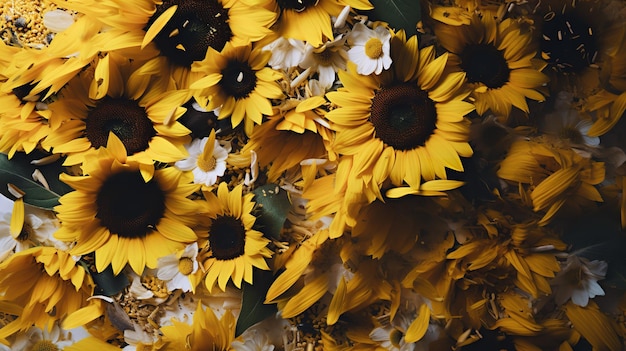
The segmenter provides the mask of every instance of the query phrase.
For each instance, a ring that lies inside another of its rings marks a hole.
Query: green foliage
[[[63,172],[63,168],[60,163],[56,163],[40,166],[31,165],[31,161],[46,155],[40,155],[33,153],[29,155],[18,153],[10,160],[5,154],[0,154],[0,193],[13,200],[16,198],[8,192],[7,184],[12,184],[26,193],[23,198],[25,203],[44,209],[50,209],[59,204],[58,200],[60,196],[72,190],[69,186],[59,180],[59,174]],[[32,175],[36,168],[42,172],[48,184],[50,189],[46,189],[41,183],[33,180]]]
[[[374,5],[374,9],[365,12],[369,17],[370,20],[387,22],[393,29],[397,30],[404,29],[406,33],[407,37],[409,37],[417,34],[417,24],[421,19],[421,14],[420,1],[414,0],[371,0],[372,5]]]
[[[254,229],[262,232],[266,237],[271,238],[278,239],[288,214],[291,205],[288,194],[276,184],[269,183],[257,188],[253,192],[255,195],[254,200],[257,204],[255,215],[257,219],[254,226]]]
[[[242,290],[242,305],[240,314],[237,320],[235,332],[235,337],[237,337],[250,327],[259,322],[271,316],[277,312],[276,304],[264,304],[266,294],[274,280],[273,273],[269,271],[254,269],[253,274],[253,284],[243,283]]]
[[[112,267],[109,265],[106,269],[99,273],[90,271],[92,277],[96,286],[94,293],[94,295],[99,295],[112,296],[117,294],[130,284],[126,274],[122,274],[114,275],[113,272]]]

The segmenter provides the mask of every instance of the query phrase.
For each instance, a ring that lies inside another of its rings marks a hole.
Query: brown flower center
[[[481,83],[492,89],[496,89],[505,85],[509,80],[510,74],[510,70],[502,52],[492,45],[486,44],[471,44],[466,46],[460,54],[461,64],[461,69],[466,72],[467,78],[470,83]]]
[[[576,73],[594,63],[597,55],[598,49],[593,29],[586,20],[572,11],[548,12],[544,17],[542,32],[541,50],[546,55],[549,66],[557,71],[567,73]]]
[[[257,80],[255,73],[247,62],[242,62],[235,60],[230,60],[222,71],[222,79],[219,84],[227,95],[234,97],[236,99],[242,99],[248,97],[251,92],[253,91],[256,86]]]
[[[102,226],[106,228],[113,234],[128,238],[139,238],[144,237],[152,231],[164,214],[165,210],[165,194],[155,179],[145,182],[139,171],[125,171],[109,176],[103,183],[97,193],[96,200],[97,212],[96,216],[100,221]]]
[[[209,246],[214,257],[219,260],[228,260],[236,258],[244,254],[244,250],[246,230],[240,220],[234,217],[227,215],[222,215],[214,219],[209,230]]]
[[[277,0],[279,7],[284,10],[292,10],[298,12],[303,12],[306,8],[316,6],[319,0]]]
[[[137,101],[120,98],[114,98],[106,97],[96,103],[98,104],[89,111],[85,123],[85,135],[95,149],[106,145],[108,140],[109,132],[113,132],[123,143],[129,155],[146,150],[149,142],[156,134],[152,124],[144,108],[138,105]]]
[[[229,19],[228,10],[224,8],[219,0],[164,0],[161,5],[158,5],[156,11],[148,23],[148,27],[164,12],[172,6],[179,5],[174,15],[154,39],[155,44],[161,52],[173,62],[181,66],[190,67],[193,61],[199,61],[205,58],[209,46],[220,52],[233,35],[228,23]]]
[[[395,149],[402,150],[409,150],[421,146],[425,143],[436,128],[437,115],[434,102],[428,98],[428,94],[420,89],[414,84],[402,84],[383,88],[376,93],[372,100],[370,122],[374,125],[376,137]]]

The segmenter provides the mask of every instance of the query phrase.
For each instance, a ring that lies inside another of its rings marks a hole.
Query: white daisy
[[[299,65],[303,57],[305,49],[305,42],[297,39],[280,37],[264,47],[263,47],[262,51],[271,51],[272,55],[268,62],[269,66],[276,70],[288,70]]]
[[[11,346],[11,350],[62,350],[67,346],[71,345],[75,342],[67,331],[61,329],[57,323],[53,323],[51,330],[43,329],[34,326],[22,332],[18,333],[14,341]]]
[[[381,26],[379,26],[372,30],[361,22],[355,24],[348,37],[348,43],[350,47],[348,54],[349,59],[357,64],[357,73],[364,75],[368,75],[372,73],[379,74],[390,67],[392,62],[390,55],[390,42],[391,34],[389,30]]]
[[[597,147],[600,143],[600,138],[589,136],[588,131],[594,123],[589,119],[584,117],[580,112],[573,104],[573,94],[565,91],[560,91],[557,95],[554,105],[554,111],[544,117],[542,129],[545,133],[553,135],[561,139],[568,140],[571,144],[592,147]]]
[[[237,340],[234,340],[231,344],[231,348],[235,351],[273,351],[275,346],[271,344],[270,340],[266,334],[252,328],[248,328]]]
[[[320,85],[326,89],[331,88],[336,78],[336,72],[339,70],[345,70],[348,57],[346,49],[344,45],[346,38],[339,34],[333,41],[330,41],[317,48],[315,48],[309,44],[306,45],[303,58],[299,65],[302,68],[306,69],[311,68],[311,73],[317,72]]]
[[[570,299],[575,304],[583,307],[587,306],[589,299],[599,295],[600,296],[605,295],[604,290],[597,282],[605,277],[608,267],[607,262],[598,260],[590,261],[586,258],[570,255],[560,271],[552,281],[553,290],[556,304],[562,305]]]
[[[10,232],[13,202],[1,195],[0,202],[0,233],[0,262],[4,260],[14,252],[19,252],[38,245],[53,246],[62,249],[67,248],[66,245],[53,238],[53,233],[58,229],[59,223],[52,211],[45,210],[24,204],[24,220],[21,232],[15,238]]]
[[[406,316],[402,314],[398,314],[392,323],[385,324],[372,330],[369,335],[372,340],[378,343],[379,346],[387,350],[394,351],[413,351],[416,343],[407,343],[404,337],[408,328],[412,321]]]
[[[198,250],[198,245],[196,241],[193,244],[187,245],[183,251],[166,256],[158,259],[157,278],[166,282],[167,287],[170,292],[180,288],[183,292],[195,291],[196,281],[194,285],[190,280],[198,270],[199,264],[197,260]]]
[[[215,137],[215,130],[212,130],[211,134],[207,137],[200,139],[196,139],[186,146],[189,156],[188,158],[176,162],[174,166],[183,171],[192,171],[194,178],[194,183],[209,186],[216,184],[218,178],[224,175],[226,168],[226,160],[231,149],[228,143],[223,146]]]

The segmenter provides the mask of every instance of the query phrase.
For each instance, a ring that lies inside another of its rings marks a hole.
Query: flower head
[[[198,238],[190,227],[195,224],[194,216],[199,207],[187,197],[198,187],[190,183],[189,176],[173,167],[154,170],[154,166],[144,167],[138,163],[127,160],[126,151],[120,140],[111,133],[107,147],[99,149],[97,154],[83,165],[84,176],[61,175],[61,179],[76,190],[65,195],[58,201],[62,204],[54,208],[62,224],[55,234],[55,238],[66,241],[75,241],[76,245],[71,250],[72,254],[80,255],[95,252],[96,269],[100,273],[110,264],[117,275],[127,263],[139,274],[147,267],[156,268],[158,258],[172,253]]]
[[[230,279],[240,289],[242,281],[252,284],[252,272],[254,267],[266,270],[270,270],[265,259],[271,257],[272,253],[268,247],[269,240],[263,237],[262,233],[252,228],[256,220],[252,212],[255,204],[252,200],[253,194],[242,194],[243,189],[242,185],[236,186],[232,191],[228,190],[226,183],[221,182],[216,193],[205,191],[207,214],[211,220],[208,226],[208,252],[206,260],[203,262],[206,273],[205,284],[208,290],[212,291],[216,282],[222,291],[225,291],[227,283]]]
[[[364,75],[368,75],[372,73],[379,74],[390,67],[392,62],[390,55],[390,42],[391,34],[389,30],[382,26],[378,26],[373,30],[361,23],[356,23],[348,37],[348,42],[351,47],[348,51],[348,58],[357,65],[357,73]]]
[[[607,262],[598,260],[591,261],[583,257],[579,257],[574,255],[569,255],[561,270],[551,282],[554,292],[555,302],[561,306],[570,299],[575,304],[582,307],[586,307],[590,299],[599,295],[603,296],[605,293],[598,281],[604,279],[608,268]]]
[[[219,141],[215,139],[215,131],[212,129],[210,136],[200,139],[196,139],[186,146],[189,157],[185,159],[176,162],[174,166],[183,171],[192,171],[194,178],[194,183],[201,184],[208,187],[212,186],[217,183],[218,178],[223,176],[226,170],[226,160],[231,149],[229,145],[222,146]]]
[[[233,128],[245,122],[244,126],[247,133],[251,132],[254,123],[261,124],[263,115],[272,115],[272,107],[269,99],[282,97],[282,90],[275,81],[281,77],[280,73],[266,66],[272,53],[258,49],[252,50],[252,45],[238,46],[226,45],[221,52],[210,49],[205,59],[192,65],[192,70],[206,75],[191,86],[196,92],[195,96],[198,101],[203,101],[209,111],[220,107],[218,118],[222,119],[230,117]]]

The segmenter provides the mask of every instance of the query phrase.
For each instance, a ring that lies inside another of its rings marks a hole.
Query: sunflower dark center
[[[178,5],[177,11],[155,38],[154,41],[159,50],[174,63],[186,67],[191,66],[193,61],[199,61],[204,59],[209,46],[220,52],[233,35],[228,23],[229,17],[228,12],[218,0],[164,0],[162,4],[157,6],[156,11],[148,23],[148,28],[164,12],[172,6]]]
[[[319,0],[277,0],[277,2],[280,8],[284,10],[293,10],[297,12],[299,12],[304,11],[307,7],[311,7],[316,5],[317,4]]]
[[[146,183],[139,171],[126,171],[111,175],[104,181],[97,194],[96,200],[97,212],[96,216],[100,221],[102,226],[106,228],[113,234],[127,238],[141,238],[146,236],[158,223],[165,211],[165,194],[154,178]]]
[[[125,147],[129,156],[140,151],[147,150],[149,142],[156,134],[151,121],[148,117],[144,108],[138,105],[136,101],[122,98],[116,98],[104,97],[94,108],[90,110],[86,119],[85,135],[92,145],[96,148],[106,146],[108,140],[109,132],[113,132],[121,140]]]
[[[239,219],[226,215],[222,216],[219,216],[213,220],[209,230],[209,245],[214,257],[219,260],[228,260],[236,258],[244,254],[245,236],[246,232],[245,228]]]
[[[409,150],[424,145],[436,127],[437,116],[434,102],[428,98],[427,93],[419,89],[415,84],[403,84],[384,88],[376,92],[371,104],[370,122],[374,125],[376,137],[395,149],[402,150]]]
[[[548,64],[555,70],[566,73],[576,73],[594,63],[598,52],[598,46],[593,29],[585,20],[571,10],[563,13],[548,12],[544,17],[542,32],[541,50],[547,58]]]
[[[256,75],[247,62],[242,62],[235,60],[230,60],[222,71],[223,76],[220,85],[226,94],[235,98],[236,99],[241,99],[245,98],[253,91],[256,86]]]
[[[502,52],[492,45],[486,44],[471,44],[466,46],[460,54],[461,63],[460,65],[463,71],[466,72],[467,78],[470,83],[481,83],[485,85],[489,88],[496,89],[505,85],[509,80],[510,70]]]

